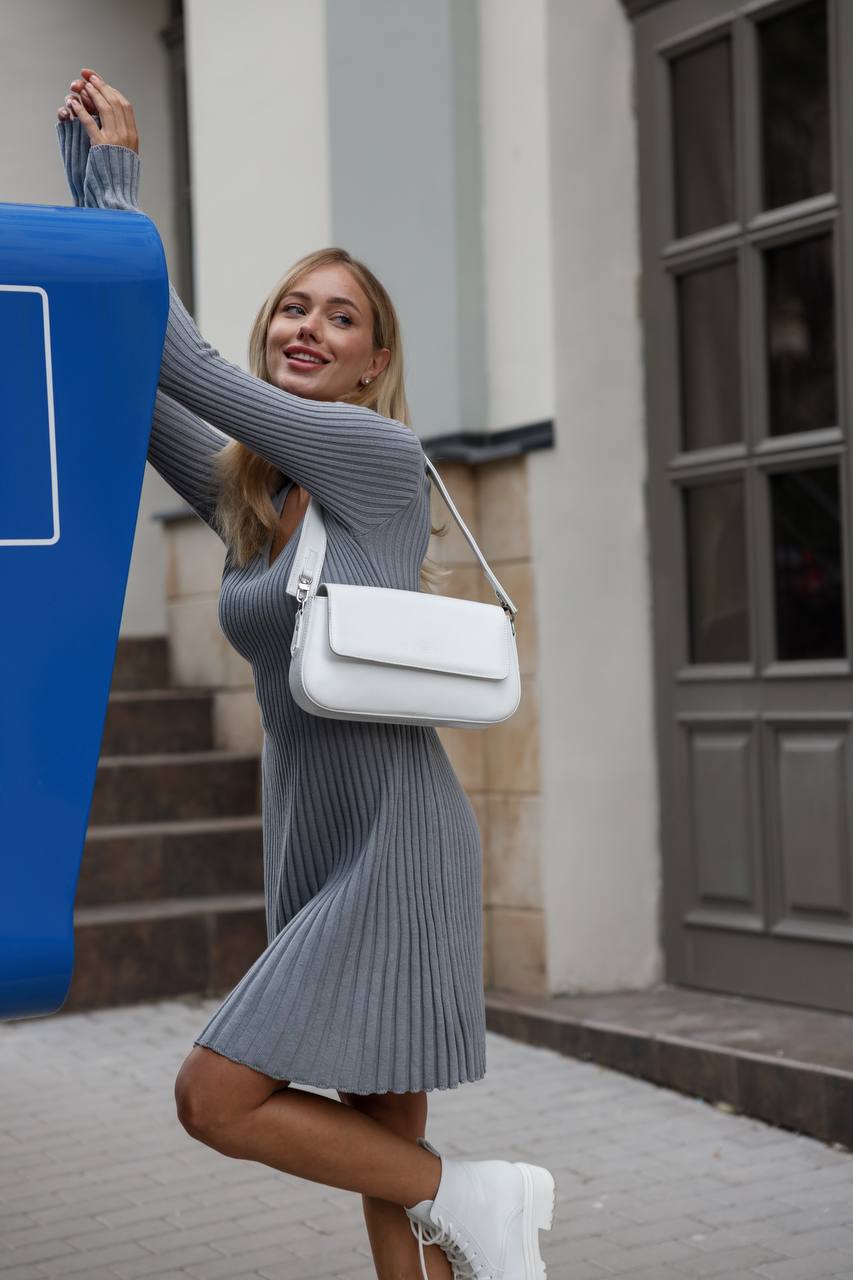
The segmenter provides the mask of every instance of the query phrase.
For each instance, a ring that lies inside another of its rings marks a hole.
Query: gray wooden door
[[[851,365],[853,277],[853,3],[849,0],[804,0],[743,4],[722,0],[670,0],[643,13],[635,22],[649,463],[647,495],[652,544],[658,740],[665,878],[665,937],[668,978],[689,985],[853,1012],[853,690],[851,686]]]

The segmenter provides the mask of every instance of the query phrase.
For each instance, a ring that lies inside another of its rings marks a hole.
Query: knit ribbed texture
[[[402,1092],[450,1088],[485,1074],[485,1007],[482,978],[482,853],[475,814],[434,727],[335,720],[313,716],[294,704],[287,683],[296,600],[285,592],[301,524],[271,565],[271,539],[246,567],[234,568],[227,547],[218,608],[220,626],[231,644],[251,664],[264,732],[262,755],[263,858],[268,946],[226,998],[194,1041],[273,1077],[356,1093]],[[328,542],[321,580],[417,590],[430,532],[429,483],[419,439],[408,427],[359,406],[309,400],[272,387],[225,360],[201,336],[170,285],[170,313],[148,458],[158,471],[209,525],[215,497],[212,459],[232,436],[278,467],[287,480],[274,499],[278,513],[294,481],[309,491],[324,507]],[[83,190],[85,204],[133,209],[140,161],[129,149],[98,145],[90,150]]]
[[[84,194],[83,187],[90,144],[88,136],[79,118],[73,117],[67,121],[58,120],[56,126],[63,163],[65,167],[66,178],[76,206],[84,206]],[[93,114],[92,118],[100,129],[101,124],[99,114]]]

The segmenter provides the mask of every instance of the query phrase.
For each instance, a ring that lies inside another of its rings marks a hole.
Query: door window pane
[[[690,659],[691,663],[722,663],[749,660],[749,633],[743,483],[739,480],[693,486],[684,491],[689,613]]]
[[[733,261],[685,273],[677,281],[681,377],[682,446],[686,451],[737,442],[742,438],[739,315],[737,266]]]
[[[768,433],[776,435],[820,429],[837,424],[835,361],[834,286],[831,234],[824,234],[768,250],[765,255],[765,272],[769,413]]]
[[[845,649],[839,482],[837,466],[825,466],[794,472],[777,473],[771,476],[770,483],[775,580],[775,621],[777,658],[786,661],[844,657]]]
[[[680,237],[733,221],[735,217],[731,39],[726,37],[674,58],[671,64],[671,89],[676,235]]]
[[[831,187],[827,19],[826,0],[812,0],[758,25],[759,34],[764,208],[773,208],[829,191]]]

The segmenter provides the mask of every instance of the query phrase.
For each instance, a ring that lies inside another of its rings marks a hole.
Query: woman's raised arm
[[[75,205],[81,208],[84,204],[84,184],[86,168],[90,146],[89,138],[79,119],[59,119],[56,124],[56,130],[67,182]],[[93,117],[99,124],[99,118]]]
[[[163,478],[196,512],[224,543],[220,532],[213,522],[218,487],[213,463],[215,456],[228,440],[199,417],[159,388],[156,395],[147,459]]]
[[[214,456],[228,442],[228,438],[215,430],[190,410],[158,388],[155,401],[147,459],[167,482],[221,538],[219,531],[212,522],[216,499],[216,479],[213,467]],[[77,206],[83,206],[85,173],[90,147],[89,136],[78,119],[58,119],[56,127],[59,144],[69,189]]]
[[[161,389],[226,434],[242,442],[316,497],[318,501],[358,532],[367,532],[383,523],[417,494],[424,475],[424,455],[419,439],[408,426],[361,406],[305,398],[271,385],[223,358],[201,335],[170,282],[170,312],[159,378]],[[114,144],[94,144],[90,149],[84,185],[87,206],[135,210],[141,160],[134,149]]]

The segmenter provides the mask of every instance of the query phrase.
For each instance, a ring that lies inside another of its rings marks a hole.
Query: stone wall
[[[539,692],[533,592],[535,587],[529,523],[527,457],[521,456],[476,465],[444,461],[435,463],[463,518],[495,574],[519,611],[516,626],[522,686],[521,707],[507,723],[479,731],[439,727],[438,732],[478,817],[484,852],[484,978],[486,986],[525,993],[546,993],[545,935],[540,858]],[[453,571],[441,587],[442,593],[497,603],[495,593],[435,485],[432,494],[433,527],[448,523],[447,535],[432,538],[428,555]]]
[[[261,750],[263,735],[251,667],[230,644],[219,626],[217,604],[225,553],[224,545],[192,513],[163,521],[167,547],[165,587],[170,663],[172,682],[179,687],[204,687],[212,690],[214,702],[214,747],[221,750],[244,751]]]

